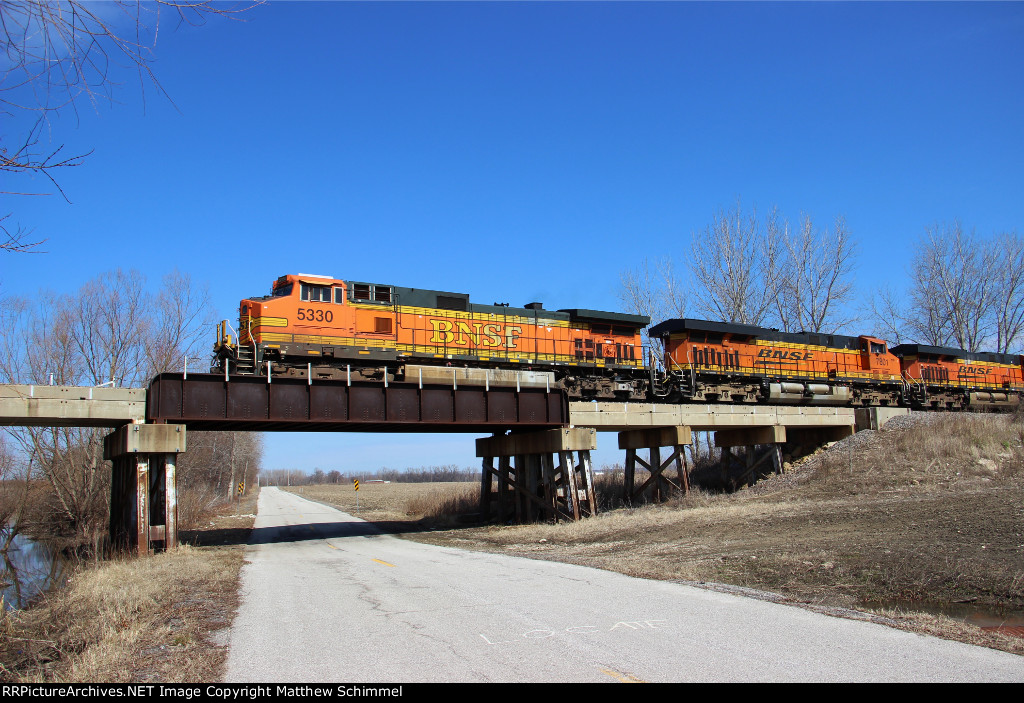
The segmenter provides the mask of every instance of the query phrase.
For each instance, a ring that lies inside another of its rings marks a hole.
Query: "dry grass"
[[[212,620],[227,628],[234,608],[237,577],[242,561],[241,549],[204,552],[186,546],[169,552],[140,559],[126,559],[80,568],[65,588],[53,592],[37,608],[9,617],[5,624],[7,635],[4,656],[9,675],[24,681],[87,682],[180,681],[207,681],[224,656],[223,642],[210,627]]]
[[[358,495],[351,484],[329,484],[294,487],[284,489],[308,499],[318,501],[373,522],[423,522],[424,526],[438,524],[452,524],[458,521],[460,516],[475,514],[479,509],[479,484],[475,482],[385,483],[364,483],[360,484]]]
[[[475,484],[460,484],[456,486],[439,488],[428,492],[421,496],[411,498],[406,502],[407,515],[419,516],[431,525],[454,524],[462,517],[476,514],[479,510],[480,496],[480,488]]]
[[[209,519],[211,513],[215,513],[217,508],[224,500],[222,492],[215,490],[211,487],[200,488],[195,486],[190,490],[183,490],[179,492],[178,501],[178,514],[179,528],[183,530],[192,530],[202,527]]]
[[[36,682],[194,682],[219,680],[226,653],[227,633],[237,605],[238,576],[243,562],[243,545],[196,547],[186,545],[170,551],[141,558],[124,558],[78,565],[65,588],[50,592],[29,610],[3,615],[0,624],[0,679],[7,681]],[[213,530],[239,522],[230,513],[254,509],[256,496],[250,496],[245,504],[214,520]]]
[[[1015,415],[1001,414],[936,413],[919,418],[898,429],[882,431],[875,441],[847,441],[827,452],[808,459],[805,465],[815,470],[811,484],[826,493],[873,493],[878,491],[913,488],[953,488],[984,482],[999,482],[1024,477],[1024,426]],[[877,433],[861,433],[856,439],[864,439]]]

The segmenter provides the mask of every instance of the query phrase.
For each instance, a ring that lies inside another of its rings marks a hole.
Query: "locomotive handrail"
[[[253,373],[256,374],[257,365],[258,351],[257,344],[252,333],[251,315],[246,317],[247,325],[247,329],[253,349],[253,357],[252,361],[253,365]],[[268,377],[270,366],[268,360]]]
[[[235,334],[235,339],[240,339],[240,335],[238,334],[237,330],[235,330],[228,320],[224,319],[223,323],[229,330]]]
[[[694,364],[690,357],[690,351],[686,351],[687,359],[689,367],[691,378],[691,388],[696,390],[696,384],[694,368]],[[673,357],[673,364],[675,361]]]
[[[913,379],[901,371],[900,374],[907,386],[917,389],[919,391],[922,386],[922,384]]]

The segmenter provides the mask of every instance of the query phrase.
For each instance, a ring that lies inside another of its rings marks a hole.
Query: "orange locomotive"
[[[656,384],[655,393],[671,400],[791,403],[826,405],[899,405],[903,387],[898,358],[888,351],[885,341],[871,336],[856,337],[810,333],[788,333],[747,325],[688,319],[677,319],[660,323],[649,330],[650,339],[660,339],[664,345],[664,371],[662,383]]]
[[[653,394],[669,401],[681,400],[824,405],[897,405],[925,409],[954,409],[1017,406],[1024,392],[1024,357],[1009,354],[973,353],[957,349],[906,344],[888,349],[885,341],[872,336],[850,336],[802,332],[788,333],[753,326],[685,319],[663,321],[649,330],[650,337],[664,343],[664,370],[655,380]]]
[[[1024,393],[1024,357],[906,344],[889,349],[885,341],[876,337],[780,331],[747,325],[688,319],[667,320],[648,329],[649,338],[664,345],[663,370],[645,366],[641,330],[649,324],[649,317],[581,309],[547,310],[538,302],[520,308],[472,303],[465,294],[350,281],[300,273],[280,277],[273,283],[271,295],[241,300],[237,341],[232,340],[226,320],[219,328],[214,370],[234,373],[311,378],[399,380],[466,385],[544,386],[565,389],[570,399],[595,399],[871,406],[894,405],[934,409],[1016,406]]]
[[[460,383],[466,385],[545,385],[565,388],[571,398],[645,399],[648,385],[640,332],[651,320],[643,316],[578,309],[551,311],[534,302],[522,308],[472,303],[466,294],[357,282],[310,274],[285,275],[273,282],[271,295],[241,300],[237,343],[233,343],[225,320],[219,328],[215,368],[237,373],[283,375],[317,378],[362,378]]]
[[[911,344],[904,344],[892,348],[893,353],[900,357],[901,365],[907,384],[905,401],[907,405],[920,408],[1008,407],[1019,405],[1021,396],[1024,392],[1024,356],[984,352],[975,353],[951,348]]]

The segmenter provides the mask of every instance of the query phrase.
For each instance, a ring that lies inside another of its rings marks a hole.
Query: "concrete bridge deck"
[[[0,384],[0,425],[15,426],[72,427],[116,427],[133,422],[140,423],[145,421],[147,388],[119,388]]]
[[[765,427],[812,428],[854,426],[856,421],[856,409],[849,407],[828,407],[728,404],[670,404],[607,402],[570,402],[570,421],[573,426],[594,428],[600,431],[624,431],[660,427],[684,426],[699,431]]]

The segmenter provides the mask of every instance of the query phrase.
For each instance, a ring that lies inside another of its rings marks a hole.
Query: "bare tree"
[[[135,385],[145,381],[145,349],[151,339],[151,319],[147,313],[145,280],[141,273],[134,270],[126,272],[119,269],[101,275],[85,284],[75,295],[64,298],[64,309],[68,317],[69,334],[77,348],[83,372],[82,381],[89,385]]]
[[[776,209],[771,210],[764,224],[758,220],[756,209],[746,213],[739,202],[732,210],[719,210],[712,223],[701,233],[693,235],[689,260],[693,283],[692,301],[699,314],[709,319],[745,324],[758,325],[764,324],[776,303],[774,291],[777,287],[777,262],[780,250]]]
[[[27,458],[18,456],[9,446],[4,435],[0,435],[0,554],[7,551],[16,535],[24,529],[30,488],[33,476],[33,455],[29,454]]]
[[[214,322],[207,285],[194,282],[190,275],[176,270],[164,277],[162,286],[150,314],[149,336],[145,350],[146,356],[145,371],[147,379],[159,373],[183,368],[185,357],[197,353],[202,349]]]
[[[867,313],[874,325],[876,334],[896,345],[911,341],[907,334],[908,326],[904,320],[906,313],[903,297],[899,294],[889,285],[885,285],[870,294],[866,302]]]
[[[952,225],[930,227],[918,242],[911,266],[911,305],[916,319],[930,327],[942,320],[943,337],[960,348],[970,351],[979,351],[993,330],[991,317],[986,314],[992,300],[992,287],[989,272],[996,263],[990,249],[984,246],[973,233],[966,233],[958,221]]]
[[[801,217],[800,226],[794,234],[786,223],[780,236],[784,246],[784,252],[772,265],[775,272],[774,277],[767,287],[773,295],[778,316],[784,330],[833,333],[852,323],[855,319],[849,306],[853,301],[855,289],[853,283],[855,244],[843,218],[837,217],[831,229],[822,230],[815,228],[812,219],[806,214]]]
[[[36,306],[22,298],[7,298],[0,302],[0,320],[6,328],[17,332],[0,337],[0,379],[12,382],[49,383],[72,385],[101,385],[114,381],[118,385],[145,385],[155,373],[182,368],[185,357],[197,355],[204,350],[203,341],[213,318],[207,285],[195,283],[188,274],[175,271],[165,276],[159,289],[155,293],[148,288],[145,278],[140,272],[117,270],[102,274],[84,285],[74,294],[61,296],[43,291]]]
[[[684,316],[686,309],[685,285],[677,278],[672,261],[669,257],[664,257],[653,264],[645,258],[638,267],[623,270],[620,274],[620,285],[617,295],[624,308],[631,313],[646,316],[655,321]]]
[[[746,212],[739,201],[731,210],[720,210],[705,231],[693,235],[688,259],[690,281],[682,281],[674,275],[670,259],[664,259],[653,268],[646,259],[640,267],[622,272],[619,297],[630,310],[651,316],[654,321],[683,315],[689,304],[706,319],[756,325],[778,324],[786,331],[834,332],[856,320],[850,307],[854,297],[853,275],[856,245],[844,220],[839,216],[831,229],[817,229],[809,216],[803,215],[796,233],[774,207],[761,219],[754,208]]]
[[[88,154],[66,155],[63,146],[48,147],[43,137],[51,116],[66,110],[76,111],[81,101],[93,106],[112,99],[118,71],[125,67],[137,72],[143,91],[148,83],[165,95],[152,69],[156,41],[162,21],[161,13],[170,13],[176,24],[201,24],[213,16],[233,16],[257,3],[234,7],[200,0],[155,0],[146,3],[135,0],[112,0],[101,3],[84,0],[5,0],[0,3],[0,44],[4,60],[0,66],[0,114],[8,120],[18,119],[29,125],[21,135],[0,134],[0,173],[41,175],[63,197],[55,172],[80,165]],[[33,241],[29,231],[9,222],[9,216],[0,217],[0,250],[19,252],[34,251],[41,241]],[[5,189],[5,194],[19,194]]]
[[[7,332],[0,340],[0,376],[4,381],[43,384],[50,382],[71,385],[101,385],[113,380],[118,384],[143,385],[155,370],[168,370],[185,356],[198,351],[201,322],[210,317],[206,288],[194,285],[186,274],[174,273],[166,277],[155,295],[148,290],[144,277],[138,272],[117,270],[92,279],[73,295],[59,296],[44,293],[36,304],[10,298],[0,305],[0,318]],[[59,428],[7,428],[23,455],[36,457],[39,477],[50,487],[46,494],[52,530],[94,545],[106,529],[109,495],[109,467],[102,459],[102,430]],[[241,471],[252,465],[253,474],[259,467],[259,440],[241,441],[244,450]],[[210,465],[220,467],[210,478],[223,486],[228,459],[223,450]],[[183,482],[184,491],[191,490],[188,480]]]
[[[992,311],[996,333],[996,352],[1009,353],[1019,348],[1021,337],[1024,332],[1024,240],[1015,232],[998,234],[990,244],[990,265],[988,272],[991,278]]]
[[[879,327],[892,334],[892,339],[937,346],[953,346],[971,351],[991,350],[1006,353],[1019,350],[1024,329],[1024,240],[1015,233],[1000,233],[989,239],[980,238],[974,231],[966,232],[958,221],[952,224],[931,226],[917,242],[909,271],[909,285],[906,295],[899,296],[889,288],[883,289],[873,300],[872,310]]]
[[[188,451],[180,456],[177,469],[180,485],[187,488],[182,493],[189,508],[185,520],[190,520],[216,504],[232,499],[236,494],[238,482],[244,481],[246,488],[256,485],[256,476],[260,473],[264,449],[263,437],[260,433],[211,431],[190,431]]]
[[[620,274],[620,286],[617,294],[624,308],[632,313],[647,316],[654,322],[675,317],[684,317],[686,309],[685,285],[678,279],[674,271],[673,263],[669,257],[664,257],[653,265],[645,258],[637,268],[623,270]],[[651,358],[650,362],[656,365],[658,357],[657,349],[661,348],[661,340],[650,340],[645,328],[642,332],[643,342]]]

